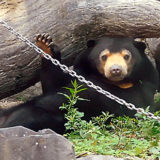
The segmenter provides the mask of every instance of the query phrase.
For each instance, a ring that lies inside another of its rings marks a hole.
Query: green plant
[[[63,87],[68,90],[70,94],[69,95],[62,93],[58,93],[64,95],[68,101],[68,103],[63,103],[60,107],[61,110],[65,110],[68,112],[63,116],[67,119],[67,123],[66,121],[65,125],[67,132],[68,130],[70,131],[74,131],[78,130],[82,128],[82,126],[84,126],[86,122],[80,119],[84,116],[84,113],[77,111],[79,110],[75,107],[75,103],[76,104],[78,100],[85,100],[87,99],[80,98],[78,95],[79,92],[86,90],[86,88],[82,88],[81,89],[82,85],[78,86],[76,79],[73,83],[73,81],[71,81],[73,88]]]
[[[106,124],[109,119],[114,117],[114,115],[113,114],[109,114],[109,112],[102,112],[102,114],[101,115],[96,117],[92,117],[92,121],[95,125],[99,126],[102,130],[105,130],[107,126],[106,125]]]
[[[82,88],[82,85],[78,85],[76,79],[73,83],[73,81],[71,81],[73,88],[63,87],[68,90],[70,94],[58,93],[63,95],[67,98],[68,102],[69,103],[63,103],[60,107],[61,110],[66,110],[67,112],[64,116],[67,121],[65,124],[66,130],[67,131],[71,132],[72,131],[75,133],[73,134],[77,134],[84,138],[90,136],[95,132],[98,134],[99,130],[99,127],[95,125],[94,124],[92,121],[87,122],[84,120],[82,120],[84,113],[78,111],[78,108],[75,107],[75,103],[76,104],[78,100],[85,101],[83,100],[88,101],[87,99],[84,99],[78,96],[78,93],[83,91],[87,89],[88,88]],[[102,122],[101,125],[103,125]]]
[[[78,86],[77,82],[75,80],[72,84],[73,88],[65,88],[69,91],[69,95],[67,94],[59,93],[64,95],[67,99],[69,103],[63,104],[60,108],[66,111],[65,118],[68,120],[65,125],[67,131],[70,131],[65,135],[74,143],[75,147],[76,154],[89,153],[91,152],[96,154],[111,155],[119,157],[125,157],[127,156],[144,158],[147,160],[156,160],[160,159],[160,123],[154,120],[148,118],[144,115],[136,113],[136,118],[131,118],[127,116],[121,117],[113,118],[113,116],[108,113],[102,112],[102,115],[93,118],[88,122],[82,120],[84,113],[78,111],[78,108],[75,108],[75,104],[76,104],[78,100],[87,100],[79,97],[78,94],[80,92],[86,90],[86,88],[82,88],[82,85]],[[107,119],[111,119],[110,123],[106,125]],[[155,115],[160,115],[160,111],[155,113]],[[145,110],[147,111],[150,109],[148,108]]]

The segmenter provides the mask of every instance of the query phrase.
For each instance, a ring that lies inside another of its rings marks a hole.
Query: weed
[[[137,156],[138,157],[147,159],[152,160],[156,159],[156,160],[160,159],[160,124],[156,120],[152,120],[148,118],[144,115],[137,113],[135,118],[131,118],[127,116],[115,118],[108,113],[102,112],[102,115],[93,118],[88,122],[82,120],[84,113],[78,111],[78,108],[75,107],[76,102],[79,100],[87,100],[79,97],[78,94],[80,92],[86,90],[86,88],[82,88],[82,85],[78,86],[77,81],[72,82],[73,88],[69,88],[65,87],[69,91],[70,95],[59,93],[64,95],[68,100],[68,104],[64,104],[59,108],[62,110],[66,110],[65,118],[67,119],[65,126],[67,131],[70,131],[66,135],[75,145],[76,154],[82,154],[87,152],[89,153],[91,152],[96,154],[111,155],[119,157],[125,157],[129,156],[133,157]],[[111,119],[111,123],[107,124],[108,119]],[[160,115],[160,111],[155,113],[155,115]],[[148,108],[145,110],[147,111],[150,109]]]

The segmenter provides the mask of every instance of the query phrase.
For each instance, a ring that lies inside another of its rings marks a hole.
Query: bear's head
[[[91,62],[92,67],[96,68],[97,71],[110,81],[114,82],[118,82],[123,80],[128,77],[135,72],[136,72],[142,63],[143,56],[145,56],[144,51],[146,47],[144,43],[142,42],[138,42],[131,38],[109,38],[105,37],[98,40],[97,41],[93,40],[88,40],[87,45],[90,50],[89,58],[89,62]]]

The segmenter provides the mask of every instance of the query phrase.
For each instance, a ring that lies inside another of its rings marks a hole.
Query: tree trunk
[[[159,28],[160,24],[160,2],[155,0],[132,0],[128,1],[124,0],[100,0],[49,0],[51,1],[45,0],[0,0],[0,18],[7,21],[9,25],[13,26],[17,31],[33,42],[33,36],[37,33],[47,32],[52,36],[54,41],[61,49],[63,56],[63,62],[70,65],[77,54],[84,51],[86,42],[88,39],[92,39],[106,35],[107,36],[121,36],[144,37],[160,37],[160,32]],[[37,81],[37,71],[40,67],[39,58],[35,52],[4,28],[0,24],[0,98],[3,98],[19,91],[29,86]]]

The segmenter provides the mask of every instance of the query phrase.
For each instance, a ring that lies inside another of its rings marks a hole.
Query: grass
[[[66,132],[65,136],[71,141],[72,141],[75,146],[76,155],[80,155],[84,153],[88,154],[90,153],[106,155],[112,155],[116,157],[128,157],[126,156],[134,157],[138,157],[143,158],[147,160],[156,160],[160,159],[160,124],[156,120],[152,120],[143,115],[137,113],[135,118],[131,118],[126,116],[114,118],[114,116],[104,112],[98,117],[94,117],[88,122],[82,120],[84,113],[78,111],[78,108],[75,108],[75,105],[78,100],[86,100],[79,97],[78,93],[87,89],[81,87],[83,86],[78,86],[77,81],[72,82],[73,88],[65,88],[70,91],[70,95],[63,94],[68,100],[68,104],[64,104],[59,108],[62,110],[68,110],[64,117],[67,119],[67,123],[65,124]],[[106,124],[108,118],[113,118],[109,124]],[[160,111],[155,113],[155,115],[160,115]],[[148,108],[145,110],[147,111],[150,109]]]

